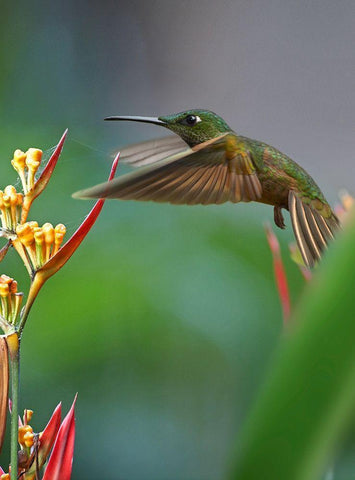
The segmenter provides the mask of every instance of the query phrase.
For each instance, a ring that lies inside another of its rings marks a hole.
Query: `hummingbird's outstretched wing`
[[[129,199],[146,201],[167,202],[174,204],[217,204],[229,201],[233,202],[257,200],[262,196],[262,188],[252,159],[249,153],[234,134],[225,134],[217,138],[205,142],[191,149],[129,174],[121,176],[114,180],[76,193],[74,196],[78,198],[108,198]]]
[[[142,142],[127,146],[120,151],[120,162],[126,163],[133,167],[139,167],[153,164],[158,162],[163,159],[175,154],[188,150],[188,146],[178,135],[171,135],[161,138]]]
[[[313,208],[311,204],[305,203],[297,192],[292,190],[289,192],[288,205],[295,236],[304,261],[309,267],[313,267],[316,262],[320,259],[322,253],[333,238],[336,232],[339,228],[339,223],[336,217],[332,212],[327,216],[322,215],[317,209]]]

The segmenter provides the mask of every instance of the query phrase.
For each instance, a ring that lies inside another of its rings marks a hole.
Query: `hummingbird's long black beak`
[[[111,117],[107,117],[103,120],[110,121],[133,121],[138,122],[149,123],[157,125],[164,126],[167,124],[161,120],[157,117],[153,117],[133,116],[109,116]]]

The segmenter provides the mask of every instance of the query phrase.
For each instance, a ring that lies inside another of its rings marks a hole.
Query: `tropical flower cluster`
[[[74,410],[76,397],[67,415],[61,423],[61,403],[56,407],[48,423],[42,432],[35,433],[30,423],[34,411],[26,409],[24,412],[23,419],[19,418],[18,441],[20,449],[18,452],[18,478],[22,478],[28,480],[35,480],[39,479],[40,472],[45,463],[48,461],[42,480],[69,480],[71,476],[74,450],[75,430],[75,419]],[[10,473],[6,473],[0,466],[0,480],[10,480]]]
[[[33,303],[45,282],[65,264],[81,243],[95,222],[104,204],[104,200],[98,200],[83,222],[69,239],[65,242],[66,228],[64,224],[52,225],[49,221],[40,226],[36,220],[28,220],[32,203],[45,189],[52,175],[62,150],[67,131],[63,135],[43,169],[43,151],[37,148],[30,148],[25,152],[19,149],[15,150],[11,163],[20,180],[22,191],[18,191],[13,185],[7,185],[0,193],[0,236],[6,238],[6,243],[0,251],[0,263],[12,247],[21,258],[31,280],[30,286],[27,296],[20,292],[16,280],[6,274],[0,275],[0,329],[4,332],[0,337],[0,450],[3,442],[6,424],[9,384],[11,377],[11,463],[8,474],[0,468],[1,480],[14,480],[18,478],[25,480],[39,480],[45,462],[49,459],[42,480],[70,480],[74,446],[75,425],[74,416],[74,402],[66,418],[60,425],[61,406],[57,407],[46,428],[40,433],[35,433],[30,424],[32,411],[26,409],[22,420],[18,421],[18,379],[21,336]],[[118,161],[118,155],[113,162],[109,180],[114,177]],[[17,442],[21,447],[18,452]]]

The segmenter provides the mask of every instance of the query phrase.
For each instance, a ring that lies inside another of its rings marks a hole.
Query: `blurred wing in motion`
[[[235,202],[257,200],[261,197],[262,188],[249,152],[240,146],[234,152],[233,148],[239,141],[234,134],[226,134],[198,145],[194,150],[189,149],[134,172],[120,177],[112,181],[73,194],[77,198],[107,198],[128,199],[145,201],[168,202],[174,204],[217,204],[229,201]],[[228,142],[233,146],[226,154],[226,146]]]
[[[323,215],[309,204],[303,202],[301,197],[295,192],[291,190],[289,194],[289,209],[293,228],[296,239],[304,261],[307,266],[312,267],[321,257],[322,252],[324,251],[328,244],[334,237],[339,227],[339,223],[335,215],[331,214],[328,218]]]
[[[151,140],[134,144],[124,148],[120,152],[120,161],[133,167],[139,167],[153,164],[158,162],[163,159],[186,150],[188,149],[188,145],[179,137],[175,135]]]

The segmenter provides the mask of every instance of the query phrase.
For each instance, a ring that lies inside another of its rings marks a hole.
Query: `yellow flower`
[[[23,202],[23,197],[22,193],[18,193],[13,185],[9,185],[3,190],[5,191],[0,190],[0,214],[2,229],[6,232],[14,232],[16,226],[20,220],[21,214],[21,209]]]
[[[39,227],[37,222],[26,222],[26,223],[18,225],[16,231],[17,239],[13,241],[14,246],[24,260],[24,262],[31,275],[46,263],[51,257],[57,253],[63,241],[64,236],[66,232],[66,228],[63,224],[59,224],[54,228],[52,224],[46,223],[41,227]]]
[[[23,293],[18,293],[18,288],[17,283],[14,279],[4,274],[0,276],[0,315],[3,321],[10,325],[15,325],[16,321],[19,316],[21,306],[23,297]]]

